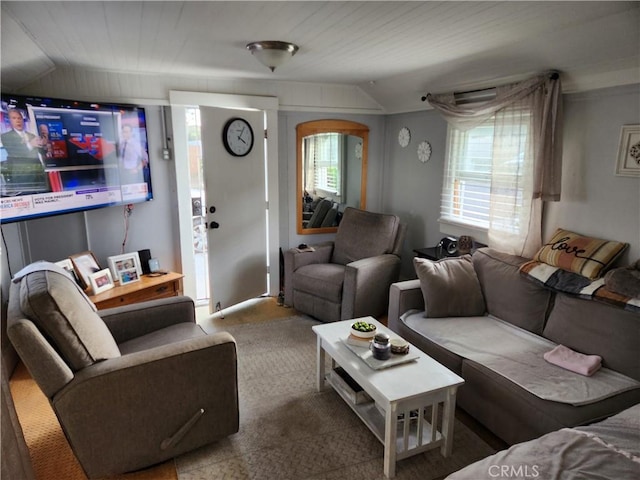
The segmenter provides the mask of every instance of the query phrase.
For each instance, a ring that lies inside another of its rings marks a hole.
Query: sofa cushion
[[[394,248],[400,222],[399,217],[395,215],[375,213],[348,207],[345,211],[335,238],[333,254],[331,262],[344,265],[360,259],[372,257],[392,252]]]
[[[433,318],[440,317],[475,316],[484,314],[485,306],[479,282],[472,265],[470,255],[454,258],[447,258],[435,261],[417,257],[414,258],[414,266],[420,282],[425,304],[425,316]]]
[[[35,323],[41,332],[50,339],[53,345],[68,364],[72,370],[77,371],[99,361],[120,356],[120,351],[105,323],[95,311],[92,303],[80,293],[70,277],[55,272],[43,270],[30,273],[22,278],[20,289],[20,307],[25,316]]]
[[[429,327],[424,323],[432,321],[440,321],[447,322],[446,318],[441,319],[425,320],[424,311],[412,309],[406,312],[399,319],[393,330],[406,340],[417,347],[426,354],[457,374],[461,375],[462,369],[463,357],[440,345],[424,334],[425,330]]]
[[[553,236],[534,256],[535,260],[573,272],[577,273],[591,279],[599,278],[604,272],[627,247],[628,243],[604,240],[583,236],[573,232],[561,229],[557,229]]]
[[[439,318],[420,319],[413,315],[404,319],[405,323],[431,341],[461,357],[474,361],[509,379],[513,383],[541,398],[550,401],[580,405],[594,403],[629,390],[640,390],[640,382],[606,368],[601,369],[591,377],[586,377],[564,369],[547,362],[543,355],[557,346],[549,340],[508,323],[489,316]]]
[[[299,268],[294,273],[294,289],[298,291],[306,292],[330,301],[340,303],[342,298],[343,285],[345,274],[345,266],[337,264],[311,264]]]
[[[503,320],[537,334],[542,334],[547,312],[550,307],[552,296],[551,292],[523,278],[519,272],[519,267],[529,259],[496,251],[490,248],[482,248],[473,253],[472,259],[473,265],[480,282],[488,313]]]
[[[202,327],[193,322],[185,322],[171,325],[135,338],[119,344],[120,352],[124,355],[154,348],[200,337],[206,334]]]
[[[478,419],[494,433],[510,444],[526,441],[559,428],[587,424],[614,414],[639,402],[640,398],[640,389],[630,390],[594,403],[578,406],[545,400],[523,389],[503,376],[476,362],[466,359],[463,363],[461,376],[465,379],[465,385],[459,391],[456,403],[469,414]]]
[[[640,336],[640,315],[620,308],[593,301],[573,297],[563,294],[558,294],[544,330],[544,336],[556,343],[564,345],[572,349],[583,353],[596,354],[602,356],[602,365],[632,378],[640,381],[640,355],[638,355],[638,340]]]

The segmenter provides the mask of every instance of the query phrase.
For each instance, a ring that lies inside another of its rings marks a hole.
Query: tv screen
[[[135,203],[151,200],[152,194],[145,112],[143,108],[131,105],[102,104],[58,99],[1,94],[0,143],[0,223],[6,223],[41,217],[116,205]]]

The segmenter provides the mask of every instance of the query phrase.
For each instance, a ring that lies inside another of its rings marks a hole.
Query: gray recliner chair
[[[330,212],[332,208],[332,200],[322,199],[318,204],[313,212],[313,213],[306,226],[306,228],[319,228],[323,226],[322,224],[328,212]]]
[[[298,252],[296,248],[284,251],[284,303],[325,322],[337,321],[366,316],[379,317],[387,312],[390,285],[398,280],[401,265],[400,256],[406,229],[397,215],[374,213],[349,207],[345,210],[334,241],[313,245],[314,251]]]
[[[7,329],[9,337],[33,378],[47,397],[77,458],[89,478],[101,477],[145,468],[237,432],[239,428],[236,343],[229,333],[206,334],[195,322],[194,302],[189,297],[174,297],[96,312],[93,304],[66,272],[53,264],[39,262],[18,273],[11,284],[7,317]]]

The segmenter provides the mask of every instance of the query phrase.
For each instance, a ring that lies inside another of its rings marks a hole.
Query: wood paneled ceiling
[[[231,79],[265,79],[357,85],[389,112],[418,110],[422,93],[475,88],[515,79],[550,68],[562,70],[566,88],[576,90],[640,82],[640,2],[589,1],[585,2],[404,2],[400,1],[368,2],[335,1],[227,2],[209,1],[187,2],[99,1],[65,2],[2,1],[1,56],[2,90],[15,92],[28,88],[30,82],[60,67],[116,72]],[[299,44],[300,50],[289,62],[272,73],[246,51],[245,44],[260,40],[282,40]]]

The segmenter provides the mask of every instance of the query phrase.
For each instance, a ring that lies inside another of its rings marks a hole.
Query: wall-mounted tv
[[[2,94],[0,117],[0,219],[2,224],[46,216],[151,200],[152,192],[145,111],[141,107],[130,105],[102,104],[58,99]]]

